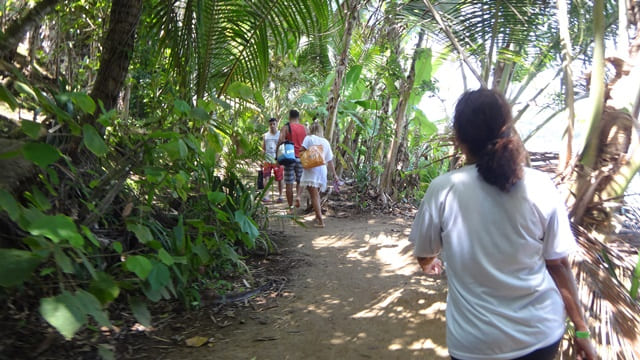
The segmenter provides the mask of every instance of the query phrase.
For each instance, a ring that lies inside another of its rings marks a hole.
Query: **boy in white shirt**
[[[282,193],[284,168],[276,162],[276,151],[280,135],[277,125],[279,121],[275,118],[269,118],[269,131],[263,135],[263,147],[266,157],[266,161],[263,167],[263,175],[266,183],[268,182],[272,172],[274,173],[276,182],[278,183],[278,191],[279,195],[277,200],[278,204],[283,202]],[[262,201],[269,202],[270,200],[268,194]]]

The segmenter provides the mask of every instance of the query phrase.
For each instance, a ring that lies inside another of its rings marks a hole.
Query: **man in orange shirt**
[[[293,207],[293,184],[296,183],[296,189],[295,206],[300,208],[300,193],[299,185],[303,169],[299,158],[300,154],[300,149],[303,141],[306,136],[306,130],[304,126],[299,123],[299,111],[292,109],[289,113],[289,122],[282,127],[280,131],[280,135],[279,144],[288,140],[294,144],[294,148],[296,160],[295,162],[284,167],[284,179],[286,190],[287,201],[290,209]]]

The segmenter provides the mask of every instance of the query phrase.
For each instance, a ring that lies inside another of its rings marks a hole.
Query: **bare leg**
[[[269,193],[270,191],[272,195],[273,189],[272,187],[269,191],[265,192],[265,195],[264,200],[267,201],[270,199]],[[264,179],[264,183],[266,187],[269,181],[270,177],[271,176],[265,176]]]
[[[286,196],[289,207],[291,207],[293,204],[293,184],[289,184],[287,183],[285,187],[286,189]]]
[[[319,225],[324,226],[322,215],[321,207],[320,203],[319,190],[318,188],[309,186],[307,188],[309,192],[316,217],[316,223]]]
[[[282,195],[283,182],[281,179],[279,182],[278,180],[278,186],[279,196],[281,199]]]
[[[302,188],[299,183],[298,181],[296,184],[296,193],[295,206],[299,208],[300,206],[300,198],[302,190]]]

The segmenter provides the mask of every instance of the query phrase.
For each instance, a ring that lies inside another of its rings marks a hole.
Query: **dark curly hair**
[[[486,182],[497,187],[507,193],[523,176],[523,168],[524,152],[521,142],[514,134],[511,109],[505,98],[500,93],[487,89],[479,89],[466,92],[461,96],[456,105],[453,125],[457,141],[466,147],[467,151],[477,160],[476,165],[479,173]]]

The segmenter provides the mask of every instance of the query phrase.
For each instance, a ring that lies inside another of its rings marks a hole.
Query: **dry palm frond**
[[[597,345],[599,356],[603,359],[633,359],[640,360],[640,303],[629,296],[629,289],[633,272],[637,262],[638,244],[637,239],[631,239],[624,235],[610,235],[604,240],[600,239],[583,227],[573,224],[573,230],[579,246],[579,250],[572,260],[578,290],[594,341]],[[551,173],[556,173],[558,154],[548,153],[530,153],[532,167]],[[572,349],[568,349],[561,358],[573,359]]]
[[[640,359],[640,303],[630,297],[628,290],[636,262],[637,249],[617,238],[609,238],[606,242],[597,238],[581,227],[574,224],[573,228],[580,250],[573,260],[573,265],[579,292],[593,336],[602,359]]]

